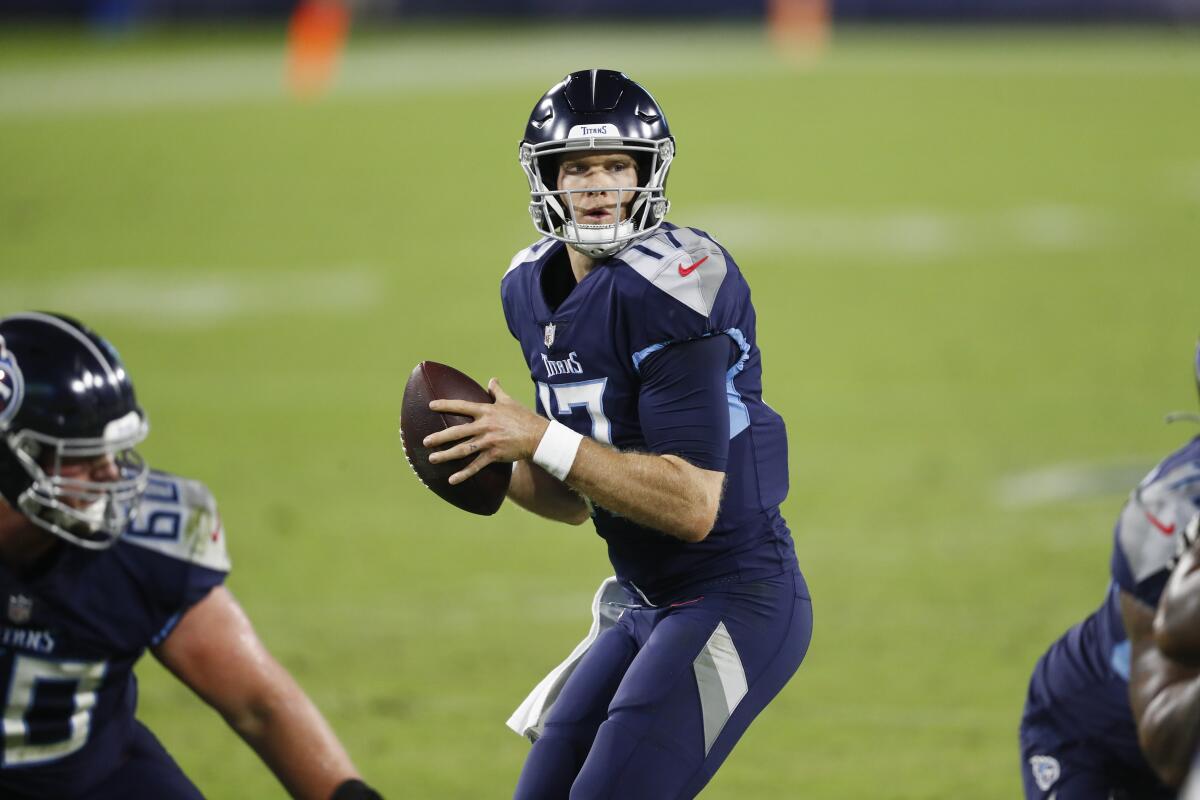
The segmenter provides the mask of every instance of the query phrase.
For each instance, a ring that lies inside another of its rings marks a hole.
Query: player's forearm
[[[1163,687],[1146,706],[1139,724],[1139,739],[1147,759],[1158,774],[1168,785],[1177,786],[1183,781],[1200,738],[1200,678],[1193,678]]]
[[[523,508],[541,516],[575,525],[585,522],[590,516],[589,510],[580,495],[529,461],[522,460],[515,462],[507,496]]]
[[[1154,620],[1154,636],[1158,649],[1168,657],[1191,666],[1198,666],[1194,653],[1200,653],[1200,632],[1192,621],[1200,617],[1200,572],[1198,568],[1197,553],[1193,550],[1184,554],[1179,563],[1173,571],[1160,600]]]
[[[268,694],[249,704],[241,714],[226,717],[229,724],[255,751],[281,782],[292,797],[307,800],[327,800],[342,782],[359,776],[348,755],[319,711],[289,675]]]
[[[566,480],[567,484],[599,505],[637,523],[689,542],[703,541],[713,527],[720,502],[720,484],[696,479],[698,470],[677,457],[618,451],[584,437]]]

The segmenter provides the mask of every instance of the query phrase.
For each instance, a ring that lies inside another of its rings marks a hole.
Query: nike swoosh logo
[[[678,267],[678,273],[681,277],[685,277],[692,273],[697,268],[706,261],[708,260],[709,256],[705,256],[705,257],[685,268],[681,263]]]
[[[1162,533],[1168,536],[1173,534],[1176,528],[1175,524],[1166,525],[1147,510],[1144,510],[1145,515],[1150,522]]]

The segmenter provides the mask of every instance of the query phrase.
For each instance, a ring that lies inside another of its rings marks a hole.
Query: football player
[[[120,358],[108,342],[72,318],[23,312],[0,319],[0,604],[0,699],[3,703],[3,737],[0,741],[0,796],[13,800],[38,798],[106,800],[122,798],[196,799],[202,796],[147,728],[135,718],[137,687],[133,666],[147,648],[182,682],[217,710],[266,763],[293,796],[323,800],[379,797],[362,782],[339,741],[309,698],[259,641],[246,615],[223,584],[230,567],[223,528],[210,491],[200,482],[149,469],[134,448],[147,436],[148,424]]]
[[[537,101],[520,146],[520,162],[530,184],[530,210],[540,238],[513,258],[500,286],[508,328],[520,345],[534,384],[537,414],[516,402],[493,380],[494,405],[439,399],[430,408],[470,416],[473,421],[430,436],[425,445],[457,444],[431,456],[433,463],[474,456],[450,481],[463,481],[491,462],[515,462],[509,496],[521,506],[547,517],[578,525],[590,517],[606,545],[618,581],[596,595],[606,629],[580,649],[544,696],[551,701],[517,729],[535,740],[516,787],[516,798],[692,798],[704,787],[751,722],[788,682],[804,658],[811,636],[811,602],[780,507],[788,489],[786,436],[782,418],[762,401],[762,362],[747,282],[729,252],[703,231],[668,224],[665,185],[676,147],[662,109],[645,89],[620,72],[596,69],[571,73]]]
[[[1022,770],[1026,799],[1082,800],[1094,798],[1173,798],[1194,746],[1185,748],[1182,764],[1174,757],[1180,718],[1168,716],[1180,708],[1169,703],[1173,692],[1161,693],[1164,656],[1157,650],[1153,629],[1155,611],[1176,559],[1179,537],[1200,506],[1200,437],[1196,437],[1158,464],[1132,492],[1115,524],[1110,584],[1101,608],[1063,634],[1038,661],[1031,679],[1020,728]],[[1196,379],[1200,390],[1200,345],[1196,355]],[[1194,743],[1197,729],[1193,715],[1190,736]]]
[[[1151,763],[1169,784],[1176,785],[1187,775],[1180,798],[1200,798],[1200,774],[1196,766],[1197,746],[1200,742],[1200,665],[1200,627],[1197,616],[1200,611],[1200,544],[1200,513],[1196,513],[1178,539],[1179,558],[1163,590],[1153,622],[1153,645],[1134,649],[1130,673],[1131,701],[1143,749]]]

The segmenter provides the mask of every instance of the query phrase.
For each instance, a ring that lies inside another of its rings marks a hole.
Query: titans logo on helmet
[[[17,364],[15,357],[5,346],[4,339],[0,336],[0,430],[4,430],[20,408],[24,393],[24,384],[21,372]]]

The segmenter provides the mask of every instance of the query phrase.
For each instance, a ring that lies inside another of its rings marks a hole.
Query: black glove
[[[356,778],[345,781],[339,785],[331,796],[330,800],[383,800],[381,795],[361,780]]]

